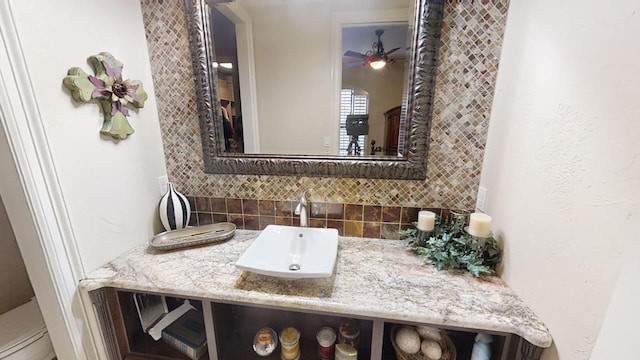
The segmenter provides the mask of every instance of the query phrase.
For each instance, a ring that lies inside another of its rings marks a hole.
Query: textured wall
[[[166,171],[149,57],[145,51],[146,41],[139,4],[128,0],[113,0],[107,6],[101,2],[87,2],[79,6],[76,0],[42,2],[37,0],[11,1],[22,53],[29,71],[31,88],[36,99],[47,141],[47,147],[55,167],[55,173],[60,185],[65,205],[84,270],[91,271],[130,248],[145,242],[153,236],[153,230],[157,217],[155,205],[159,199],[157,177],[163,175]],[[97,104],[77,104],[61,83],[70,67],[77,66],[92,74],[86,57],[108,50],[123,64],[123,78],[141,80],[149,96],[144,108],[130,112],[129,121],[136,132],[126,140],[116,141],[101,137],[99,131],[104,119]],[[62,353],[59,358],[71,359]],[[65,22],[53,19],[70,19]]]
[[[619,0],[603,11],[598,0],[557,2],[553,0],[513,0],[511,4],[482,177],[482,185],[488,189],[487,211],[494,217],[493,229],[504,244],[503,278],[544,321],[553,335],[555,348],[546,352],[544,359],[581,360],[593,358],[590,354],[612,296],[620,307],[633,298],[627,288],[614,291],[616,279],[626,261],[638,262],[638,231],[640,227],[640,109],[637,105],[640,93],[636,79],[640,78],[640,47],[628,45],[628,39],[640,39],[640,15],[637,0]],[[626,316],[637,320],[617,324],[609,335],[622,335],[604,342],[598,359],[638,359],[637,340],[638,302]],[[637,285],[637,270],[629,267],[618,286],[625,286],[634,272]],[[612,320],[621,315],[618,308],[610,313]]]
[[[19,250],[1,198],[0,199],[0,315],[29,301],[34,294]]]
[[[437,79],[427,178],[423,181],[349,179],[232,175],[212,175],[204,173],[192,75],[185,21],[180,2],[172,1],[141,0],[165,149],[170,180],[176,183],[179,190],[188,195],[230,198],[292,200],[298,197],[302,189],[313,189],[312,200],[340,203],[451,208],[473,208],[479,179],[508,5],[508,0],[494,0],[486,4],[476,1],[472,3],[447,2],[443,26],[439,73]]]

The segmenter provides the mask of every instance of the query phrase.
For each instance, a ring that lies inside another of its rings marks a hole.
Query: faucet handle
[[[307,189],[309,190],[304,189],[306,190],[303,190],[302,195],[301,195],[299,203],[304,203],[306,205],[308,200],[307,199],[307,198],[312,190],[313,189]]]
[[[308,204],[307,195],[308,197],[308,192],[312,190],[313,189],[308,189],[310,190],[303,190],[302,194],[294,211],[295,216],[296,215],[300,215],[302,208],[302,206],[305,206],[305,208]]]

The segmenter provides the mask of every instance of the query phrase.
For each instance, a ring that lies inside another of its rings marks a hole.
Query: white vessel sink
[[[240,257],[236,263],[237,268],[271,276],[285,278],[324,278],[332,275],[337,255],[338,235],[337,229],[298,227],[274,225],[268,225]]]

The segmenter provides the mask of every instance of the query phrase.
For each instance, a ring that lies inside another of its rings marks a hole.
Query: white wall
[[[386,122],[385,119],[385,112],[397,106],[402,106],[402,96],[404,84],[405,66],[402,62],[398,62],[387,65],[383,69],[375,71],[369,68],[360,66],[351,68],[343,67],[343,74],[342,78],[343,88],[350,88],[363,90],[369,93],[369,132],[365,146],[364,153],[369,154],[371,140],[376,140],[376,146],[384,147],[386,138],[385,131]]]
[[[331,53],[330,8],[328,2],[317,2],[300,4],[289,3],[285,6],[276,6],[249,8],[253,20],[260,147],[260,153],[293,154],[322,154],[324,149],[324,136],[331,136],[333,120],[337,119],[337,114],[332,114],[331,101],[333,85],[331,74]]]
[[[166,172],[159,124],[140,5],[138,1],[116,0],[107,3],[99,2],[15,0],[12,4],[17,30],[29,71],[49,145],[85,271],[91,271],[130,248],[147,241],[152,237],[159,191],[156,178]],[[125,78],[141,80],[149,96],[144,108],[136,112],[132,111],[129,120],[136,132],[126,140],[117,142],[99,136],[103,118],[98,105],[90,103],[79,104],[72,101],[69,92],[62,86],[62,80],[70,67],[78,66],[91,74],[92,70],[85,59],[102,51],[108,51],[125,64],[123,74]]]
[[[346,2],[314,0],[295,2],[243,1],[243,5],[253,20],[253,33],[255,56],[255,69],[260,145],[260,153],[295,154],[325,154],[324,137],[328,136],[337,142],[338,111],[332,108],[332,100],[338,101],[340,95],[335,89],[332,71],[331,24],[332,15],[339,13],[386,9],[403,9],[411,4],[405,0],[354,0]],[[382,143],[384,139],[378,139],[378,144]]]
[[[640,252],[640,243],[635,239],[627,239],[629,244],[625,248],[625,261],[601,328],[591,359],[596,360],[623,359],[633,359],[638,357],[637,340],[637,329],[640,322],[640,311],[637,306],[640,302],[640,261],[636,258]]]
[[[512,0],[510,8],[490,125],[481,183],[489,191],[487,211],[494,219],[494,231],[504,243],[503,278],[546,323],[554,338],[554,348],[545,352],[544,359],[582,360],[588,359],[597,337],[620,269],[620,258],[640,228],[640,147],[640,109],[637,104],[640,95],[640,47],[629,45],[640,37],[640,3],[634,0],[622,0],[606,5],[597,1]],[[618,342],[616,346],[636,346],[630,342]]]

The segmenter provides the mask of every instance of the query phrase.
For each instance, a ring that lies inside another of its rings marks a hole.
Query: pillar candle
[[[489,237],[491,233],[491,222],[492,218],[490,216],[483,213],[472,213],[470,216],[468,231],[471,235],[482,238]]]
[[[418,216],[418,222],[417,226],[418,230],[423,231],[433,231],[435,224],[435,213],[428,211],[419,211]]]

